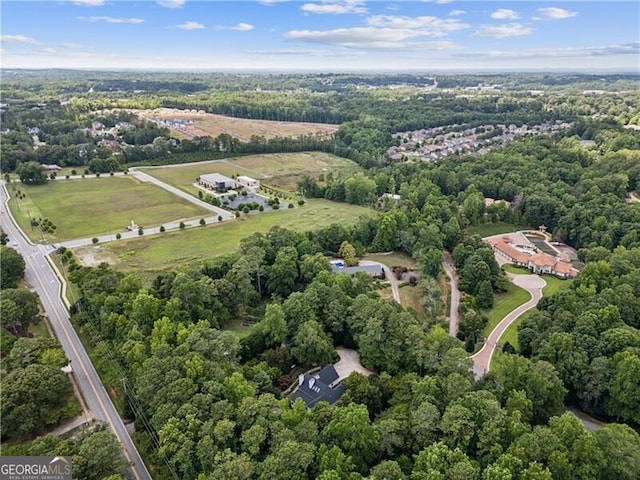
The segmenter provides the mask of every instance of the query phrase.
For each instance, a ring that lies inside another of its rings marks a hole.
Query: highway
[[[37,292],[54,331],[71,364],[78,387],[93,418],[105,423],[115,435],[123,447],[123,453],[130,466],[131,473],[136,480],[151,480],[150,475],[121,419],[118,414],[77,334],[71,324],[68,310],[61,297],[62,284],[48,256],[54,249],[50,246],[31,244],[16,223],[8,209],[8,191],[3,181],[0,190],[0,201],[1,207],[0,224],[8,236],[10,246],[18,251],[25,259],[25,279]]]

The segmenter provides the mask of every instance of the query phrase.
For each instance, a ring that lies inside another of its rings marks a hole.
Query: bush
[[[204,195],[202,191],[203,190],[199,190],[198,192],[198,196],[201,200],[202,199]]]
[[[112,170],[110,173],[110,176],[114,176],[114,172]]]
[[[68,179],[70,178],[70,176],[68,173],[65,178]]]
[[[74,169],[71,170],[71,175],[77,175],[77,171]]]
[[[305,204],[305,203],[304,199],[299,199],[297,203],[298,203],[299,206],[301,206]]]
[[[240,213],[241,212],[237,211],[235,213],[236,218],[239,218],[240,217]]]
[[[88,175],[90,173],[88,169],[85,169],[83,173],[85,174],[83,175]]]
[[[53,172],[50,175],[50,179],[53,180],[56,178],[56,174],[57,173]]]
[[[160,225],[159,231],[162,233],[166,232],[165,231],[165,227],[162,225],[161,227]]]
[[[100,177],[100,173],[98,172],[95,174],[96,178],[99,178]]]
[[[280,205],[278,204],[273,204],[272,207],[274,210],[278,210],[280,207]]]
[[[262,205],[260,205],[258,209],[261,213],[262,212],[264,211],[264,206]]]
[[[128,169],[126,169],[123,171],[124,175],[127,175],[128,173]]]
[[[203,226],[207,223],[206,222],[204,218],[201,218],[199,222],[200,225]]]
[[[116,239],[119,240],[121,239],[122,235],[119,233],[118,232],[115,236]]]
[[[290,209],[294,208],[294,206],[291,202],[290,204],[289,202],[288,207]]]
[[[97,237],[93,237],[92,239],[92,243],[95,244],[96,244],[100,241],[99,240]]]
[[[138,235],[141,236],[144,234],[143,228],[141,226],[138,230]]]
[[[248,194],[249,193],[245,190],[244,189],[241,193],[242,196],[246,197]]]
[[[217,218],[220,223],[223,219],[223,217],[219,215]]]
[[[185,229],[186,226],[182,220],[179,225],[179,227],[181,230]]]

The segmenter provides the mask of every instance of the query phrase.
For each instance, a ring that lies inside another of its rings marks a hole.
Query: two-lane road
[[[76,382],[88,408],[95,419],[103,421],[116,436],[123,447],[124,455],[130,465],[134,477],[138,480],[151,480],[150,475],[121,419],[118,414],[77,334],[71,324],[68,311],[61,297],[61,283],[48,257],[53,248],[49,246],[31,244],[25,237],[8,210],[8,194],[4,181],[0,188],[0,225],[9,237],[10,245],[22,255],[25,261],[25,279],[37,292],[54,331],[72,365]]]

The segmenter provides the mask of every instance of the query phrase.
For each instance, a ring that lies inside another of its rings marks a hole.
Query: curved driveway
[[[51,262],[47,255],[54,249],[50,246],[31,244],[17,225],[7,206],[9,196],[3,181],[0,190],[0,201],[1,207],[0,224],[8,236],[10,245],[22,255],[25,261],[25,279],[37,292],[52,327],[67,357],[71,362],[78,387],[93,418],[105,422],[121,444],[127,461],[136,480],[150,480],[151,477],[119,415],[105,389],[89,357],[71,323],[68,310],[61,297],[61,283]]]
[[[531,296],[529,301],[521,305],[506,315],[491,332],[481,350],[472,356],[474,373],[478,379],[488,372],[491,360],[500,338],[506,329],[519,317],[527,311],[535,307],[542,297],[542,288],[547,284],[540,276],[532,274],[513,274],[507,273],[507,276],[512,283],[528,291]]]
[[[360,260],[359,263],[360,265],[365,266],[370,265],[381,266],[385,274],[385,278],[389,280],[392,292],[393,299],[399,304],[401,303],[397,279],[391,270],[388,266],[382,263],[370,260]]]

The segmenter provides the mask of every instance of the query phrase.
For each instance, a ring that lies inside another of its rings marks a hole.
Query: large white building
[[[259,181],[247,176],[237,176],[236,181],[242,185],[247,189],[256,190],[260,188],[260,181]]]
[[[206,188],[214,190],[226,190],[236,188],[238,184],[235,180],[218,173],[209,174],[201,175],[198,183]]]

